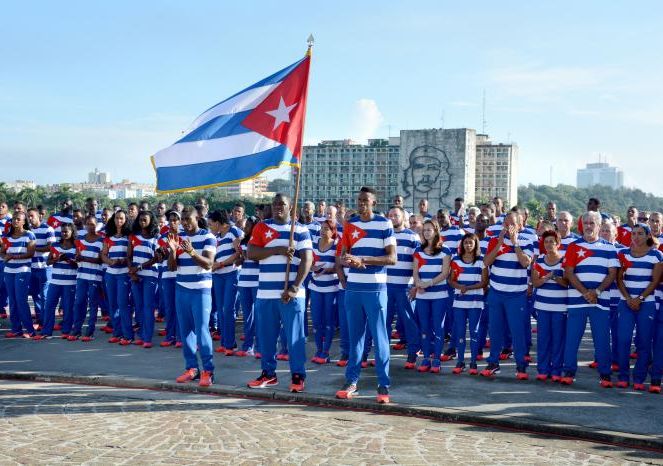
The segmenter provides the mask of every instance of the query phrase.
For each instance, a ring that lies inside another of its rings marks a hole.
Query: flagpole
[[[302,151],[297,169],[295,183],[295,190],[291,208],[290,217],[291,222],[289,240],[289,248],[292,248],[294,243],[294,234],[297,215],[301,170],[303,155]],[[288,255],[285,274],[284,292],[288,291],[289,283],[289,277],[291,265],[291,259]],[[314,42],[314,38],[310,34],[307,40],[308,48],[306,54],[306,56],[310,58],[312,54],[312,49]],[[302,123],[302,138],[304,133],[305,119],[305,114]]]

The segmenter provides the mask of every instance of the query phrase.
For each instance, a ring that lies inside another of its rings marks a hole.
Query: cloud
[[[468,101],[455,101],[450,103],[451,106],[458,107],[478,107],[480,103]]]
[[[352,138],[358,142],[364,142],[368,139],[374,137],[377,131],[382,124],[384,120],[383,116],[378,107],[376,102],[371,99],[363,98],[356,101],[354,105],[352,121]]]

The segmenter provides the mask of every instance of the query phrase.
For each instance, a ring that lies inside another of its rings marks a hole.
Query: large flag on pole
[[[269,169],[276,168],[283,164],[298,165],[300,160],[304,125],[310,57],[310,50],[303,59],[254,84],[205,111],[195,120],[185,136],[171,146],[156,153],[152,158],[157,180],[157,191],[163,193],[201,189],[235,183],[252,178]]]

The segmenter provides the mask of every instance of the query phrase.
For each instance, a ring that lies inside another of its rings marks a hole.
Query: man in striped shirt
[[[405,334],[400,337],[406,344],[399,343],[393,349],[403,349],[407,343],[408,355],[405,368],[414,369],[419,348],[419,331],[413,309],[407,294],[408,288],[413,284],[413,253],[420,244],[419,237],[411,230],[404,227],[405,216],[404,211],[400,206],[393,206],[389,212],[389,218],[393,225],[397,251],[397,261],[395,265],[387,266],[387,312],[388,336],[391,329],[391,324],[396,314]]]
[[[211,310],[212,269],[217,241],[212,233],[198,227],[198,212],[194,209],[189,209],[182,212],[182,224],[183,230],[182,234],[168,233],[168,270],[177,272],[175,297],[178,322],[183,342],[183,353],[185,361],[185,372],[175,380],[179,383],[184,383],[200,378],[199,386],[208,386],[212,384],[214,370],[212,340],[209,328],[209,321]],[[200,353],[203,369],[201,373],[198,368],[197,349]]]
[[[350,343],[350,357],[346,370],[346,385],[336,393],[337,398],[347,399],[352,398],[357,392],[358,383],[367,324],[375,342],[376,368],[378,375],[378,403],[389,403],[389,338],[386,331],[387,279],[386,266],[397,264],[396,242],[391,221],[384,217],[373,213],[377,201],[375,189],[362,187],[358,196],[357,207],[358,215],[354,216],[345,224],[341,249],[341,265],[350,268],[347,278],[347,286],[345,294],[345,306],[347,314]]]
[[[42,222],[40,218],[39,211],[35,208],[28,209],[28,219],[30,223],[32,231],[35,235],[35,254],[32,258],[30,290],[30,294],[33,299],[37,321],[40,326],[43,324],[42,318],[44,309],[47,289],[51,273],[51,269],[46,262],[51,247],[55,240],[54,230],[46,222]]]
[[[619,263],[615,246],[599,238],[599,231],[602,219],[600,212],[589,211],[581,217],[583,228],[583,237],[568,246],[564,259],[565,278],[569,281],[567,332],[564,354],[564,375],[561,380],[562,384],[569,385],[573,383],[577,367],[577,354],[588,318],[590,320],[601,387],[612,388],[611,375],[611,361],[609,320],[610,314],[610,287],[615,280]]]
[[[290,216],[291,204],[290,199],[284,194],[279,193],[273,199],[271,207],[272,218],[259,223],[254,227],[247,251],[247,256],[250,260],[259,261],[259,280],[257,298],[254,307],[258,320],[258,332],[262,356],[261,361],[262,374],[247,384],[249,388],[264,388],[277,385],[276,368],[276,345],[281,325],[283,325],[287,341],[291,377],[290,392],[303,392],[306,375],[305,364],[304,306],[305,292],[303,285],[304,279],[308,275],[313,259],[311,238],[307,228],[297,222],[293,227],[291,222],[296,221]],[[290,234],[293,228],[293,242],[290,246]]]
[[[491,339],[491,349],[487,367],[481,372],[482,376],[490,377],[499,371],[499,355],[502,348],[505,331],[504,325],[505,321],[512,336],[516,365],[516,376],[519,381],[528,379],[526,371],[527,363],[525,359],[526,346],[524,325],[526,309],[528,280],[528,269],[532,260],[533,252],[532,242],[519,233],[520,218],[518,212],[511,211],[505,217],[503,228],[497,237],[490,240],[484,260],[485,265],[490,268],[490,288],[487,301],[489,312],[489,331]]]

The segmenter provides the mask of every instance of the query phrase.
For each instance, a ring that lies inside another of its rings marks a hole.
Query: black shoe
[[[246,385],[250,388],[256,389],[261,388],[265,388],[278,385],[278,381],[275,374],[269,375],[266,371],[262,371],[260,376],[254,380],[251,381]]]

